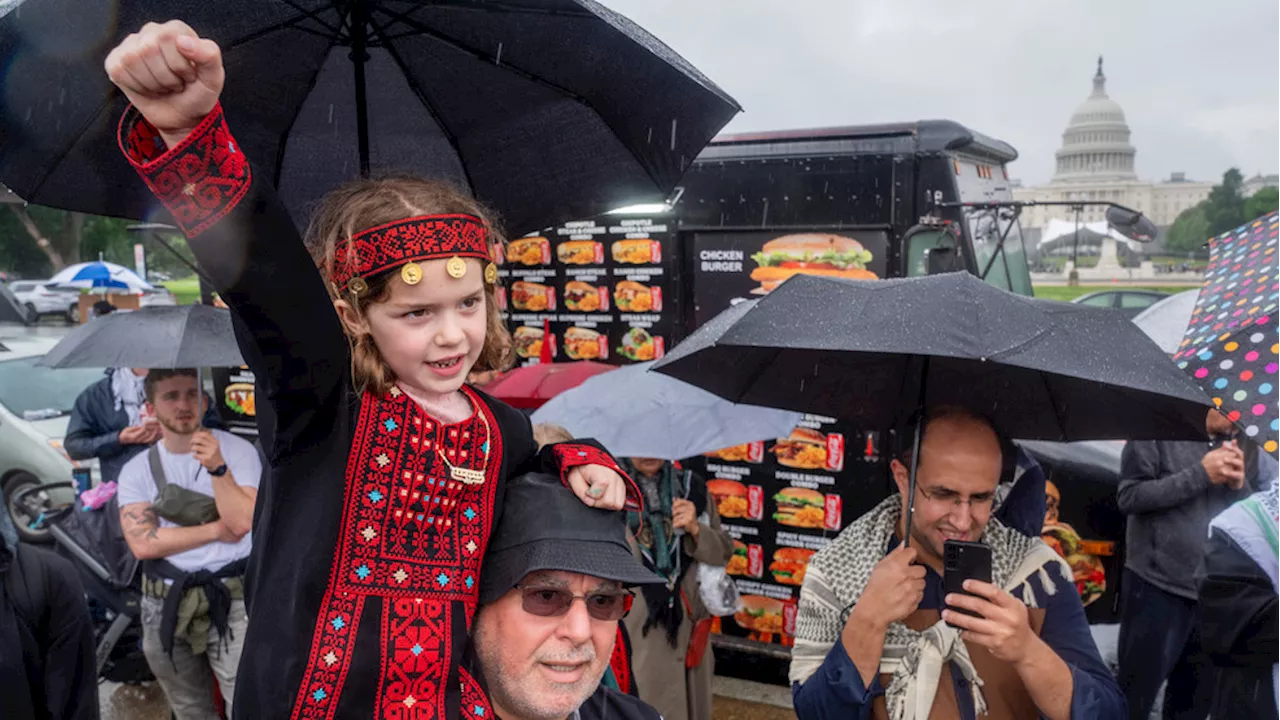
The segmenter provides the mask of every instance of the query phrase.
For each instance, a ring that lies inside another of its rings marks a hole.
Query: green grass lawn
[[[1038,298],[1067,302],[1083,295],[1095,292],[1110,291],[1127,288],[1154,291],[1172,294],[1199,287],[1195,285],[1155,286],[1088,285],[1073,286],[1034,286],[1034,296]]]
[[[200,299],[200,289],[198,276],[191,276],[186,278],[164,282],[163,285],[176,295],[177,302],[182,305],[197,303]]]

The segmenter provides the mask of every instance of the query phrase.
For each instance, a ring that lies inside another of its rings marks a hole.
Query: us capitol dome
[[[1055,171],[1049,183],[1033,187],[1019,187],[1015,180],[1014,199],[1026,201],[1109,201],[1141,211],[1159,226],[1167,227],[1183,212],[1207,198],[1214,183],[1187,180],[1184,173],[1174,173],[1166,180],[1154,183],[1139,179],[1135,163],[1136,151],[1124,110],[1107,92],[1107,78],[1103,70],[1103,59],[1099,56],[1092,80],[1092,91],[1074,110],[1062,135],[1062,144],[1055,154]],[[1027,207],[1022,213],[1021,224],[1028,240],[1038,239],[1054,220],[1074,222],[1077,215],[1068,207]],[[1086,207],[1080,214],[1080,221],[1086,223],[1104,221],[1106,207]]]

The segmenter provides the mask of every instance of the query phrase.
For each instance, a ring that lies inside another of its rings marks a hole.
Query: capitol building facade
[[[1175,173],[1167,180],[1155,183],[1140,181],[1135,170],[1135,151],[1123,109],[1107,95],[1102,63],[1099,57],[1091,94],[1076,108],[1062,137],[1062,146],[1056,153],[1056,170],[1049,184],[1033,187],[1014,187],[1014,199],[1024,201],[1061,201],[1084,200],[1109,201],[1141,211],[1160,227],[1168,227],[1183,212],[1207,198],[1215,182],[1188,181],[1183,173]],[[1023,229],[1043,230],[1055,219],[1074,222],[1077,216],[1069,206],[1026,207],[1020,217]],[[1085,207],[1079,216],[1080,222],[1098,222],[1104,219],[1106,207]],[[1251,178],[1244,189],[1246,195],[1276,183],[1276,176]]]

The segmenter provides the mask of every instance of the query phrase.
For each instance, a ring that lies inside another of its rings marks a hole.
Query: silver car
[[[62,448],[70,413],[79,394],[87,387],[103,377],[103,370],[93,368],[51,369],[37,366],[37,361],[53,347],[65,331],[53,328],[0,325],[0,487],[3,491],[4,506],[23,540],[38,542],[47,541],[47,530],[31,528],[37,519],[12,500],[23,487],[58,482],[72,482],[75,469],[89,470],[91,485],[97,482],[97,461],[72,461]],[[60,505],[74,500],[72,485],[46,491],[49,506]]]
[[[10,290],[27,309],[38,317],[53,316],[63,317],[69,322],[77,322],[79,318],[78,312],[79,290],[62,288],[49,284],[48,280],[22,280],[9,283]]]

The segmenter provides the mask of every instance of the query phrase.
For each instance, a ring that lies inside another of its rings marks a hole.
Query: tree
[[[126,229],[130,222],[121,219],[95,216],[32,205],[8,204],[0,212],[0,268],[27,277],[48,277],[65,267],[85,259],[103,259],[132,266],[132,242]]]
[[[1208,218],[1208,212],[1210,201],[1206,200],[1193,207],[1186,210],[1181,213],[1166,233],[1165,246],[1168,251],[1180,253],[1190,253],[1198,251],[1213,235]]]
[[[1232,168],[1224,173],[1222,183],[1213,187],[1208,198],[1205,216],[1209,223],[1210,237],[1234,229],[1247,220],[1244,217],[1244,199],[1241,192],[1244,178],[1238,168]]]
[[[1245,200],[1244,218],[1245,223],[1280,209],[1280,189],[1269,187],[1259,191]]]

